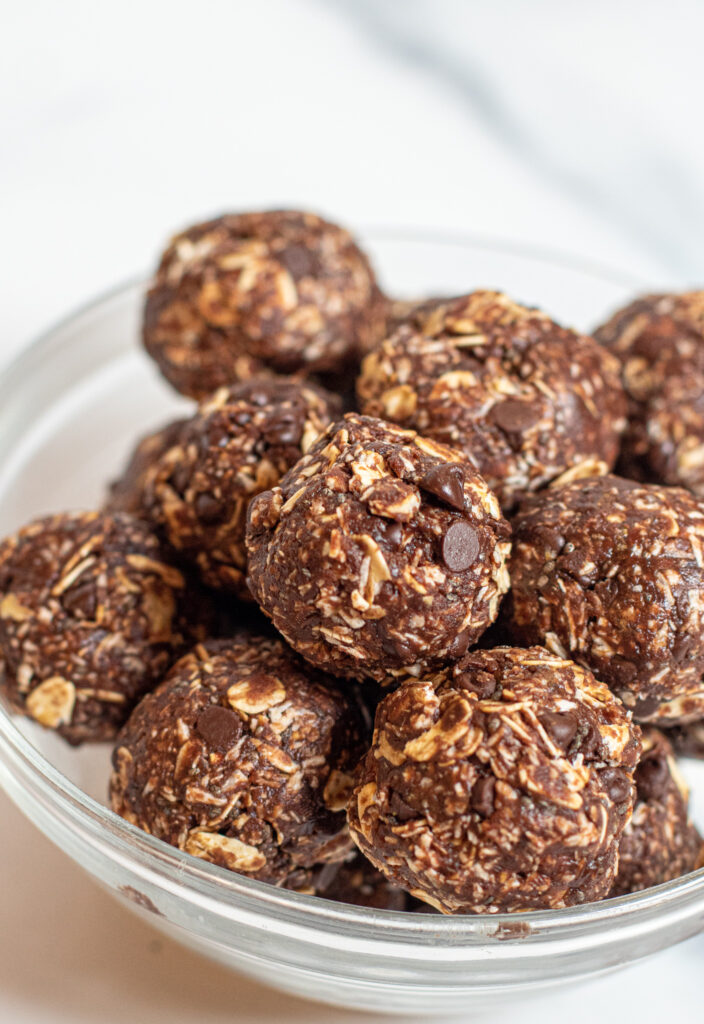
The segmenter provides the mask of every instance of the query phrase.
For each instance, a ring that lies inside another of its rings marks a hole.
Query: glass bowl
[[[644,957],[704,929],[704,870],[641,894],[562,911],[518,914],[449,917],[360,909],[279,890],[197,860],[146,835],[113,814],[104,804],[110,751],[106,745],[71,749],[54,735],[0,707],[0,784],[34,824],[110,891],[169,935],[234,969],[283,990],[341,1006],[400,1013],[475,1011],[560,985],[569,985]],[[119,289],[88,306],[41,338],[7,369],[0,380],[0,533],[7,533],[38,514],[97,504],[137,436],[191,406],[169,390],[138,345],[142,281]],[[364,238],[388,290],[397,295],[452,294],[483,286],[503,288],[517,299],[545,307],[558,319],[586,330],[644,285],[640,281],[560,258],[479,241],[377,231]],[[690,778],[697,775],[704,795],[704,768],[691,764]]]

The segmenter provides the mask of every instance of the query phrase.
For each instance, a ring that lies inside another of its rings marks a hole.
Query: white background
[[[593,0],[587,5],[554,0],[310,0],[62,2],[0,0],[0,361],[8,358],[36,333],[88,297],[150,266],[167,234],[188,222],[222,210],[287,205],[315,208],[353,226],[386,224],[450,229],[551,247],[673,287],[701,281],[704,262],[703,6],[692,0]],[[0,1021],[34,1024],[92,1021],[189,1022],[354,1021],[357,1015],[317,1009],[235,978],[166,942],[98,891],[0,797]],[[633,970],[521,1012],[522,1021],[658,1021],[670,1016],[684,1023],[703,1019],[698,983],[704,940],[696,939]]]

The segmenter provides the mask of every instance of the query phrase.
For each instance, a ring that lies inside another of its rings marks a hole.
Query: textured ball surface
[[[680,294],[646,295],[618,312],[596,332],[596,337],[618,357],[622,364],[622,377],[629,401],[629,421],[623,444],[620,467],[623,474],[647,481],[687,487],[699,497],[704,497],[704,290]]]
[[[688,808],[689,792],[677,766],[672,745],[663,733],[651,727],[643,730],[642,740],[643,752],[635,774],[637,794],[632,819],[626,827],[620,843],[618,872],[611,897],[637,891],[672,880],[704,864],[704,845],[701,837],[689,819]]]
[[[509,528],[491,491],[466,457],[459,452],[378,420],[352,414],[332,425],[275,488],[258,496],[251,504],[248,524],[249,586],[259,604],[291,645],[311,663],[340,676],[385,680],[389,674],[418,673],[427,666],[460,657],[496,617],[500,599],[508,587]]]
[[[205,584],[249,597],[245,584],[246,566],[245,533],[248,504],[256,494],[275,485],[311,446],[338,410],[337,399],[311,384],[280,378],[255,378],[245,383],[221,389],[200,405],[197,413],[181,427],[176,442],[159,456],[145,476],[142,500],[146,515],[177,553],[198,569]]]
[[[170,383],[184,394],[201,399],[218,388],[267,371],[305,374],[342,370],[356,351],[383,337],[387,306],[378,288],[370,264],[347,231],[313,214],[294,211],[270,211],[225,216],[194,226],[175,237],[165,251],[147,297],[143,328],[144,345]]]
[[[110,800],[115,811],[133,824],[195,856],[264,881],[300,888],[309,883],[314,865],[345,858],[351,849],[343,809],[352,784],[351,775],[368,739],[366,721],[354,694],[342,694],[327,678],[310,670],[278,639],[246,635],[200,645],[174,665],[162,684],[140,703],[121,732],[114,750]]]
[[[552,488],[532,500],[513,522],[514,542],[510,568],[512,585],[506,620],[509,635],[522,642],[537,642],[590,668],[642,720],[674,724],[703,717],[704,700],[704,506],[683,489],[642,484],[609,475]]]
[[[383,700],[377,709],[372,747],[365,759],[347,809],[352,835],[359,848],[391,881],[445,913],[487,913],[559,908],[602,898],[610,892],[616,872],[619,839],[631,815],[635,789],[632,777],[640,749],[638,732],[624,706],[589,672],[540,648],[473,651],[452,667],[417,681],[408,680]]]
[[[0,653],[3,665],[3,687],[14,706],[73,743],[112,738],[138,698],[158,682],[184,640],[179,633],[179,607],[186,584],[180,571],[164,562],[160,542],[145,523],[128,515],[79,512],[45,517],[27,526],[0,544]]]
[[[616,463],[627,403],[619,380],[619,361],[592,339],[563,328],[540,311],[519,305],[500,292],[478,291],[466,296],[412,307],[395,331],[364,359],[358,385],[360,408],[364,414],[382,417],[467,453],[508,511],[524,497],[562,476],[567,478],[605,472]]]

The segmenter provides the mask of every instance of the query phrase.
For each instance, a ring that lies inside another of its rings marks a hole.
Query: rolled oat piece
[[[510,532],[492,492],[462,453],[376,419],[350,414],[333,425],[273,489],[258,496],[250,505],[247,539],[250,589],[261,607],[292,646],[311,663],[338,676],[386,681],[389,676],[421,673],[428,666],[459,658],[494,619],[509,582],[506,570]]]
[[[310,669],[278,639],[242,634],[231,640],[212,641],[198,646],[174,665],[162,683],[139,704],[118,737],[114,753],[110,795],[113,809],[132,824],[197,857],[263,881],[302,888],[316,865],[346,858],[351,846],[343,812],[352,784],[351,774],[368,742],[368,725],[354,692],[341,693],[330,679]]]
[[[15,707],[71,742],[112,739],[138,699],[160,680],[182,641],[179,630],[179,607],[184,588],[184,577],[175,567],[164,562],[160,542],[144,522],[122,513],[75,512],[50,516],[37,520],[0,543],[0,655],[3,667],[2,688]]]
[[[335,398],[310,383],[280,378],[255,378],[244,383],[220,390],[200,405],[197,414],[182,426],[175,444],[162,453],[145,476],[142,504],[149,519],[181,557],[197,568],[205,584],[249,597],[245,582],[246,565],[245,532],[248,504],[256,494],[275,485],[284,473],[306,452],[338,411]]]
[[[620,467],[624,474],[640,480],[686,487],[704,499],[704,290],[679,294],[657,294],[643,296],[616,313],[609,321],[597,330],[595,336],[618,357],[622,365],[622,378],[629,402],[629,420],[623,443]]]
[[[643,754],[635,773],[637,795],[632,818],[625,829],[619,845],[619,860],[617,877],[610,896],[624,895],[666,882],[688,873],[704,864],[704,846],[702,838],[690,820],[688,812],[689,790],[677,767],[672,745],[662,732],[649,726],[642,731]]]
[[[541,648],[502,648],[469,652],[456,664],[422,680],[408,680],[382,701],[377,710],[372,746],[363,763],[347,809],[352,837],[361,850],[391,882],[445,913],[491,913],[560,908],[599,899],[609,894],[616,872],[619,840],[632,812],[635,789],[633,775],[640,750],[638,731],[624,706],[586,670]]]
[[[340,371],[350,357],[383,336],[387,303],[379,291],[371,265],[347,231],[308,212],[270,211],[225,216],[194,226],[174,237],[163,255],[146,300],[143,328],[143,343],[166,377],[179,392],[200,399],[219,388],[267,371],[286,374]]]
[[[541,311],[521,306],[499,292],[479,291],[435,304],[421,304],[391,335],[364,359],[357,387],[362,413],[382,417],[467,453],[497,495],[504,510],[509,511],[525,497],[561,477],[566,479],[606,472],[615,464],[625,423],[626,404],[616,358],[590,338],[561,327]]]
[[[107,497],[103,507],[107,512],[126,512],[143,518],[146,514],[143,504],[144,487],[152,468],[162,455],[177,443],[182,429],[187,420],[183,418],[169,423],[158,430],[141,438],[137,443],[128,460],[120,477],[110,484]]]
[[[704,715],[704,506],[685,490],[642,484],[612,476],[572,482],[546,491],[529,502],[513,522],[514,544],[510,567],[512,589],[504,623],[510,637],[524,643],[543,643],[554,652],[584,664],[632,710],[637,720],[670,724],[684,723]]]

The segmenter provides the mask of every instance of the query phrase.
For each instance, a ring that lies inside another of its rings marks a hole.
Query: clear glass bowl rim
[[[596,943],[605,928],[636,932],[655,915],[691,916],[704,910],[704,869],[636,894],[560,910],[500,914],[440,916],[358,908],[283,890],[202,862],[132,826],[84,792],[61,773],[23,736],[6,707],[0,702],[0,768],[13,783],[5,788],[25,812],[13,788],[20,787],[46,815],[99,849],[107,858],[129,865],[130,871],[158,890],[164,889],[202,910],[236,921],[244,914],[254,914],[263,927],[268,919],[278,932],[288,927],[291,934],[323,933],[329,938],[342,932],[347,943],[356,938],[382,956],[412,955],[415,947],[423,957],[438,958],[492,942],[531,944],[531,940],[584,938]],[[556,266],[634,289],[648,288],[644,280],[561,252],[464,234],[379,227],[360,232],[372,240],[429,242],[497,251]],[[94,310],[120,301],[144,287],[146,276],[140,276],[105,292],[64,317],[26,347],[0,372],[0,393],[19,386],[54,342],[56,333]]]

